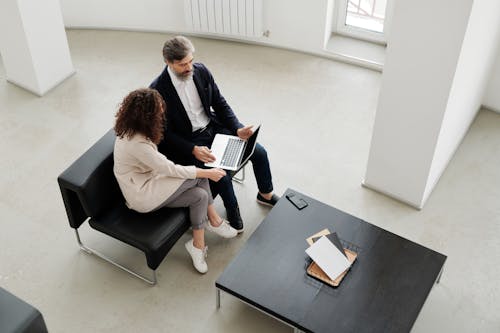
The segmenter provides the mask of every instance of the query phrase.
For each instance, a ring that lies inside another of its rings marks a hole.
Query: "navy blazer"
[[[192,153],[194,145],[191,141],[192,137],[192,126],[185,109],[178,95],[168,72],[166,66],[162,73],[151,83],[150,88],[155,89],[161,94],[166,103],[166,117],[164,138],[158,146],[159,150],[176,163],[188,165],[194,164],[194,157]],[[237,129],[243,127],[234,113],[220,92],[209,70],[202,63],[195,63],[193,66],[193,79],[203,106],[205,112],[211,121],[218,125],[227,129],[236,134]]]

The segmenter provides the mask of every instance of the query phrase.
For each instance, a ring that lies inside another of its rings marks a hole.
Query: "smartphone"
[[[286,195],[286,197],[296,208],[300,210],[308,206],[307,202],[303,199],[298,197],[295,193],[290,193]]]

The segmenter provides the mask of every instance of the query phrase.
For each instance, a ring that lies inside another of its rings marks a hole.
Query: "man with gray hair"
[[[163,48],[163,55],[166,66],[162,73],[154,80],[150,87],[157,90],[163,97],[167,105],[164,138],[158,147],[160,151],[177,164],[190,165],[194,164],[200,167],[204,167],[204,163],[215,161],[215,157],[211,152],[210,147],[216,133],[235,135],[243,139],[249,138],[253,134],[252,125],[244,126],[238,119],[220,92],[210,71],[201,63],[193,63],[195,49],[190,40],[182,36],[177,36],[166,41]],[[257,142],[254,153],[250,159],[252,163],[254,172],[258,187],[257,202],[272,207],[280,198],[273,193],[272,177],[266,150]],[[219,194],[223,200],[229,222],[239,232],[243,232],[243,224],[230,175],[226,175],[217,183],[211,181],[211,188],[214,196]]]

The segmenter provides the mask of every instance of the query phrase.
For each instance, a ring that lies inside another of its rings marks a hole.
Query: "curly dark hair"
[[[162,97],[156,90],[146,88],[142,88],[133,91],[127,95],[121,103],[118,111],[115,116],[116,120],[114,129],[117,136],[121,138],[125,137],[129,138],[138,133],[143,135],[154,143],[159,144],[163,137],[166,105]]]

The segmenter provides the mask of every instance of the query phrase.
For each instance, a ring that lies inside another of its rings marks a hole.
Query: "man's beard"
[[[189,71],[188,73],[182,72],[184,73],[178,73],[174,71],[175,74],[177,78],[183,81],[188,81],[191,77],[192,79],[193,71]]]

